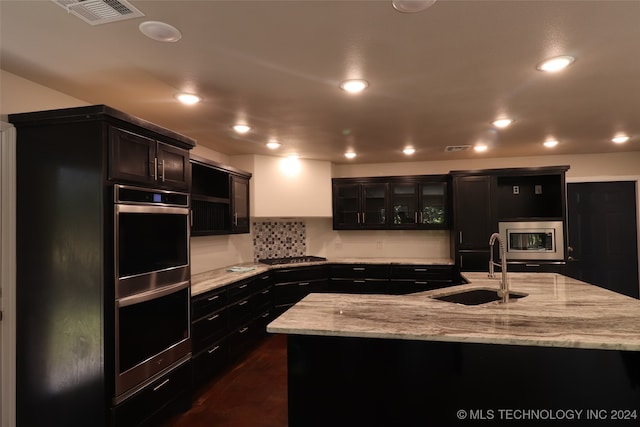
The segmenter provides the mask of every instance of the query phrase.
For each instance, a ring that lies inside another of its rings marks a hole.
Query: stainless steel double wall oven
[[[190,320],[190,289],[189,238],[190,229],[189,194],[183,193],[120,185],[115,185],[114,189],[115,313],[115,404],[119,403],[158,376],[189,359],[191,354]]]

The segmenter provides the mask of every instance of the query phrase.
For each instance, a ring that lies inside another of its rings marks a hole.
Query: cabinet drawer
[[[190,359],[159,378],[119,405],[112,409],[112,425],[119,427],[158,425],[161,417],[171,410],[173,405],[177,407],[173,410],[183,410],[189,405],[184,402],[190,402],[192,383],[192,367]]]
[[[192,307],[192,317],[194,320],[202,317],[220,309],[227,304],[227,299],[226,288],[220,288],[206,293],[193,298]]]
[[[274,300],[276,305],[289,305],[294,304],[310,293],[315,292],[321,292],[326,290],[327,286],[327,279],[321,279],[319,280],[313,280],[289,283],[277,283],[274,287]]]
[[[251,299],[247,298],[237,302],[233,304],[228,307],[229,315],[229,327],[231,331],[239,325],[246,323],[252,318],[253,310],[252,303]]]
[[[419,281],[432,280],[453,280],[453,266],[441,265],[405,265],[397,266],[395,265],[391,267],[391,279],[415,279]]]
[[[247,352],[251,348],[258,337],[260,331],[258,326],[256,326],[254,322],[249,322],[233,331],[226,340],[228,344],[230,360],[233,360]]]
[[[250,278],[233,284],[228,286],[228,299],[229,303],[233,303],[240,300],[244,299],[250,295],[253,291],[253,285],[254,279]]]
[[[214,376],[220,373],[226,366],[229,360],[228,357],[228,350],[226,340],[222,340],[211,345],[193,358],[193,376],[195,385],[201,385]]]
[[[401,295],[430,290],[451,286],[454,284],[451,280],[422,280],[400,279],[390,280],[389,289],[389,294]]]
[[[207,315],[192,323],[192,332],[193,352],[196,353],[198,352],[215,341],[223,337],[228,331],[228,309],[223,309]]]
[[[268,287],[263,289],[259,291],[252,296],[252,304],[253,308],[256,312],[260,312],[267,309],[273,305],[273,295],[274,293],[272,285]]]
[[[276,269],[272,271],[273,279],[273,283],[295,282],[299,282],[327,278],[328,274],[328,265],[318,265],[316,266],[310,266]]]
[[[364,278],[387,279],[389,272],[389,267],[385,265],[350,264],[343,265],[335,265],[331,266],[331,278]]]
[[[389,283],[387,279],[356,279],[336,278],[332,278],[329,284],[328,292],[356,294],[384,294],[388,293],[388,285]]]

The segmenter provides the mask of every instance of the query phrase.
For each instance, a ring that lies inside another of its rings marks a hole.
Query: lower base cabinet
[[[192,395],[192,363],[190,359],[166,373],[111,410],[111,427],[150,427],[160,425],[162,421],[175,414],[185,411],[191,407]]]

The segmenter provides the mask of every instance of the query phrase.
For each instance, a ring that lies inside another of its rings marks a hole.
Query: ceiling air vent
[[[466,151],[470,149],[471,147],[471,145],[458,145],[456,146],[448,146],[445,148],[445,152],[455,152]]]
[[[124,0],[51,0],[72,14],[92,25],[99,25],[124,20],[137,18],[145,15],[128,2]]]

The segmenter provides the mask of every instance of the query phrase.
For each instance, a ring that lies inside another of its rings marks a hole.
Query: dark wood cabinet
[[[449,216],[450,216],[448,188],[448,179],[446,175],[436,176],[413,176],[392,178],[389,182],[390,188],[390,200],[392,216],[389,221],[389,228],[394,229],[449,229]]]
[[[266,326],[273,318],[273,292],[270,274],[263,274],[236,282],[199,295],[192,298],[192,317],[193,371],[194,382],[199,385],[213,378],[227,366],[242,356],[261,338],[266,334]]]
[[[112,404],[116,396],[116,360],[115,287],[114,184],[141,184],[155,188],[184,188],[189,183],[171,172],[171,182],[153,180],[153,159],[160,145],[183,159],[175,162],[183,165],[196,141],[103,105],[9,115],[9,121],[17,127],[17,199],[16,296],[17,314],[16,411],[18,425],[39,426],[55,423],[73,426],[103,426],[158,425],[163,414],[190,401],[190,363],[173,365],[125,395],[117,405]],[[165,161],[165,172],[174,166],[174,160]]]
[[[333,229],[448,229],[450,213],[448,176],[444,175],[422,175],[418,176],[352,178],[336,178],[332,179],[333,201]]]
[[[456,279],[453,265],[392,265],[390,269],[389,294],[407,294],[451,286],[462,283]]]
[[[281,313],[299,301],[311,292],[325,292],[327,289],[329,270],[327,265],[319,265],[315,266],[309,266],[286,268],[272,269],[274,296],[274,302],[276,314]]]
[[[331,274],[328,290],[331,292],[357,294],[384,294],[388,293],[389,275],[389,267],[385,265],[359,264],[337,264],[331,266],[330,274]]]
[[[454,228],[452,238],[455,251],[455,261],[462,271],[482,271],[487,269],[490,255],[488,242],[491,234],[497,230],[497,224],[493,219],[492,204],[492,177],[488,175],[475,175],[463,176],[453,175]]]
[[[388,215],[388,183],[380,181],[363,179],[333,179],[333,229],[381,229],[386,228]]]
[[[547,167],[496,169],[473,171],[452,171],[454,224],[452,238],[452,255],[461,271],[487,271],[490,257],[489,244],[490,235],[498,231],[498,221],[529,221],[546,220],[565,221],[566,204],[565,187],[565,176],[568,166],[552,166]]]
[[[109,170],[109,177],[114,180],[135,184],[151,185],[161,188],[180,190],[188,190],[190,178],[189,155],[188,150],[164,143],[155,139],[113,126],[109,130],[109,151],[110,155]]]
[[[249,185],[251,174],[240,170],[198,157],[192,155],[191,162],[192,225],[191,232],[192,236],[243,233],[250,233],[250,223],[249,216],[250,212]]]

